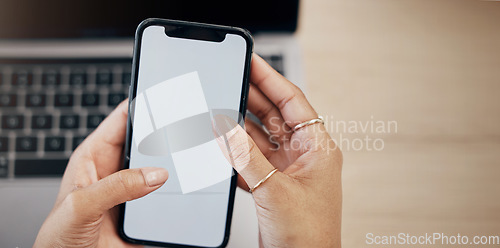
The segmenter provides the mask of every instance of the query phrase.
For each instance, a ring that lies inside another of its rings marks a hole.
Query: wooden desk
[[[365,235],[371,233],[378,235],[396,235],[401,232],[416,235],[436,232],[448,235],[500,235],[500,7],[500,1],[470,1],[440,0],[434,1],[402,0],[304,0],[302,4],[300,25],[298,35],[302,45],[305,62],[307,87],[309,99],[319,112],[333,121],[397,121],[398,131],[384,134],[370,133],[342,134],[350,139],[369,137],[382,139],[384,143],[383,151],[356,151],[351,147],[344,148],[343,187],[344,191],[342,243],[344,247],[367,247]],[[340,132],[330,131],[339,139]]]

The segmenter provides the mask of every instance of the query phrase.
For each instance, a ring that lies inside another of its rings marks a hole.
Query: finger
[[[245,129],[251,138],[253,139],[257,146],[264,155],[265,157],[269,159],[276,150],[278,145],[274,139],[271,143],[271,137],[273,136],[270,136],[264,131],[262,127],[258,125],[253,121],[249,119],[245,119]]]
[[[252,83],[250,86],[248,101],[248,109],[263,122],[263,123],[272,135],[277,137],[277,141],[281,143],[292,133],[290,127],[286,125],[284,120],[278,108]]]
[[[277,148],[277,144],[273,144],[270,140],[271,137],[265,132],[261,126],[257,124],[253,121],[249,119],[245,119],[245,129],[249,135],[255,142],[258,147],[264,155],[268,160],[275,152]],[[238,187],[239,187],[245,191],[249,191],[249,188],[242,176],[238,173],[238,179],[237,183]]]
[[[93,146],[94,150],[98,150],[102,148],[117,147],[122,147],[125,141],[125,135],[127,121],[128,111],[128,99],[121,102],[103,121],[97,128],[94,132],[96,134],[94,138],[95,141],[101,141]]]
[[[248,186],[252,187],[263,178],[271,171],[275,169],[274,168],[265,157],[252,139],[241,126],[240,126],[233,120],[228,117],[220,117],[215,120],[215,124],[218,135],[216,139],[222,149],[225,156],[230,162],[235,170],[240,174],[247,184]]]
[[[121,158],[126,136],[126,130],[128,111],[128,99],[119,104],[116,108],[97,128],[81,145],[81,149],[90,154],[99,170],[99,177],[104,177],[120,169],[121,167],[121,160],[116,158]]]
[[[241,188],[243,190],[248,192],[250,188],[249,187],[241,175],[238,174],[237,182],[237,186]]]
[[[286,79],[277,72],[260,57],[254,53],[253,55],[251,69],[251,82],[259,88],[264,94],[280,111],[283,118],[289,127],[293,128],[296,125],[301,123],[318,117],[318,115],[309,103],[301,90]]]
[[[110,175],[87,187],[75,191],[70,194],[73,202],[83,216],[92,217],[98,217],[108,210],[121,203],[142,197],[162,186],[168,178],[168,173],[164,168],[146,167],[144,168],[123,170]]]

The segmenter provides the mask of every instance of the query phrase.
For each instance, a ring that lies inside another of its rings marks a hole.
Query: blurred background
[[[303,47],[308,97],[319,113],[333,118],[333,122],[346,121],[397,121],[397,132],[385,133],[368,132],[352,133],[330,128],[331,134],[338,139],[341,134],[351,140],[364,138],[383,139],[385,146],[381,151],[368,151],[366,146],[358,151],[359,144],[344,147],[343,188],[344,195],[342,240],[344,247],[367,247],[365,235],[371,233],[378,235],[396,235],[401,232],[419,235],[436,232],[448,235],[499,235],[500,225],[500,128],[500,1],[475,1],[353,0],[347,1],[317,0],[302,2],[298,36]]]

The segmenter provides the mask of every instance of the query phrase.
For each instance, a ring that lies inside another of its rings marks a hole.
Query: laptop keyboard
[[[127,97],[130,81],[131,59],[121,59],[107,60],[22,60],[0,61],[0,177],[59,176],[63,173],[71,153],[100,123],[119,103]]]
[[[0,60],[0,178],[19,177],[57,177],[63,174],[72,152],[128,94],[130,82],[131,58],[123,59],[97,59],[88,60],[76,59],[54,60]],[[283,55],[267,55],[261,56],[279,72],[283,73]]]

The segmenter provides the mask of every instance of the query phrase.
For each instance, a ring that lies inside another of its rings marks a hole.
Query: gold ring
[[[250,188],[249,192],[251,193],[254,192],[257,187],[258,187],[268,179],[277,171],[279,170],[277,168],[273,170],[267,174],[267,176],[260,180],[254,187]]]
[[[295,126],[293,129],[294,132],[301,128],[314,124],[319,123],[324,124],[324,121],[322,116],[317,116],[319,117],[308,121],[303,122]]]

